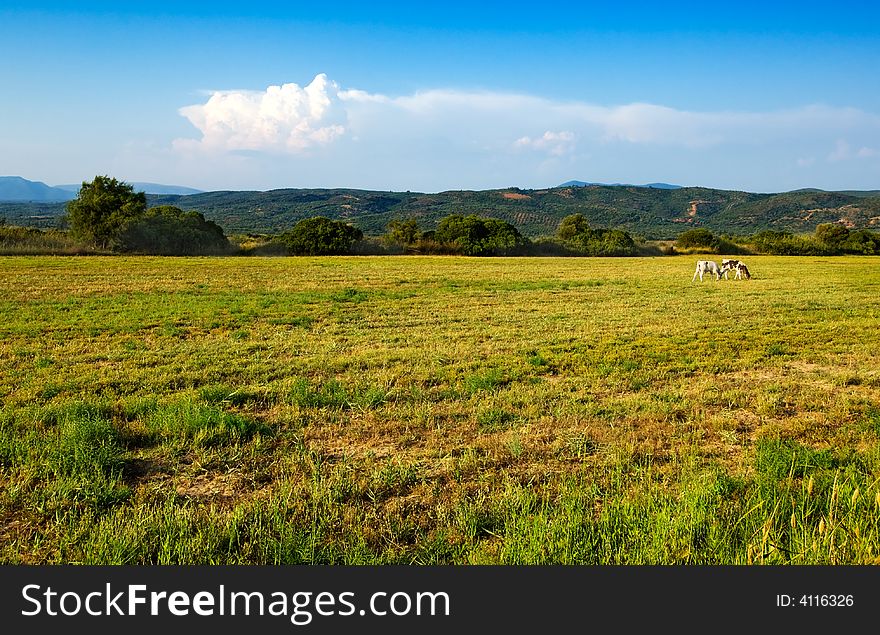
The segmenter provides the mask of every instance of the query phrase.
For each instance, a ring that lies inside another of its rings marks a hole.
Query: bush
[[[414,218],[402,221],[398,220],[391,220],[387,226],[388,232],[382,241],[390,247],[397,246],[406,248],[416,244],[422,240],[423,234]]]
[[[41,254],[64,255],[74,255],[96,253],[103,253],[94,247],[77,240],[67,232],[55,229],[40,229],[28,227],[22,227],[0,223],[0,255],[36,255]]]
[[[207,221],[202,214],[193,211],[187,212],[173,206],[159,206],[148,210],[144,216],[129,222],[122,230],[114,241],[114,247],[120,251],[154,255],[214,255],[228,253],[232,248],[221,227],[211,221]]]
[[[354,244],[363,238],[363,234],[360,229],[339,221],[335,221],[322,217],[314,217],[300,220],[292,230],[280,235],[277,240],[288,248],[289,252],[295,255],[342,255],[351,254]]]
[[[824,223],[817,226],[815,230],[815,238],[826,245],[836,248],[840,246],[847,238],[849,234],[849,229],[842,225],[835,223]]]
[[[704,228],[699,228],[688,230],[679,235],[676,241],[676,247],[679,249],[704,249],[716,252],[719,247],[719,239],[710,231]]]
[[[762,254],[777,255],[833,255],[834,250],[824,244],[805,236],[795,235],[789,232],[767,230],[752,236],[752,244],[755,250]]]
[[[557,238],[564,242],[582,242],[584,238],[592,235],[593,231],[589,225],[585,215],[579,214],[569,215],[561,220],[557,230]]]
[[[455,214],[443,218],[439,223],[433,237],[437,242],[453,245],[463,254],[473,256],[510,255],[522,253],[528,242],[513,225],[500,219],[479,217],[475,215],[464,216]]]
[[[566,217],[561,221],[557,231],[557,239],[569,250],[578,255],[601,256],[619,256],[636,255],[638,251],[635,242],[627,232],[617,229],[591,228],[583,214],[575,214]]]
[[[865,230],[850,231],[845,240],[839,244],[839,248],[846,253],[868,255],[880,255],[880,234]]]

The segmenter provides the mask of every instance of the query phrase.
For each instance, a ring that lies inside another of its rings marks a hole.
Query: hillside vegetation
[[[743,234],[765,230],[811,232],[820,223],[838,222],[853,228],[880,228],[880,197],[832,192],[802,191],[777,194],[763,194],[692,187],[673,189],[620,186],[591,186],[524,190],[449,191],[434,194],[343,189],[282,189],[263,192],[245,191],[208,192],[192,195],[147,195],[149,206],[173,205],[181,209],[198,211],[229,233],[276,233],[289,230],[302,218],[319,216],[351,223],[369,237],[383,234],[391,220],[415,219],[423,229],[434,229],[442,218],[456,214],[499,218],[514,225],[527,238],[553,234],[563,218],[580,212],[593,227],[622,229],[649,238],[671,238],[688,229],[701,226],[716,232]],[[62,204],[1,203],[0,215],[13,225],[56,226],[64,212]]]

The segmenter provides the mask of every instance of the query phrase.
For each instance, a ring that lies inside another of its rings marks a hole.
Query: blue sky
[[[781,191],[798,188],[880,189],[880,10],[867,3],[734,4],[715,8],[709,3],[448,3],[422,7],[407,3],[314,3],[58,2],[0,3],[0,173],[56,184],[78,182],[98,174],[211,189],[266,189],[282,187],[351,187],[421,191],[552,186],[569,179],[610,182],[668,182],[754,191]]]

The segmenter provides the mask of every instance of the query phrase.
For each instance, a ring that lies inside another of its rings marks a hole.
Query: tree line
[[[83,183],[77,198],[68,203],[66,219],[73,237],[108,252],[160,255],[180,255],[246,253],[265,253],[299,255],[324,255],[401,253],[422,254],[456,254],[472,256],[543,255],[638,255],[639,248],[628,232],[590,227],[581,213],[563,219],[555,236],[536,241],[528,240],[514,225],[501,219],[471,215],[452,214],[440,220],[435,229],[423,230],[414,219],[390,221],[385,236],[366,239],[361,230],[349,224],[319,216],[302,219],[289,230],[273,236],[265,236],[250,248],[235,247],[220,226],[194,211],[186,212],[174,206],[148,207],[144,192],[135,192],[132,186],[108,176],[96,176],[93,181]]]
[[[749,236],[717,236],[707,229],[701,228],[686,231],[679,235],[675,244],[676,249],[694,253],[739,254],[794,255],[829,256],[834,255],[880,255],[880,233],[864,229],[851,229],[839,223],[825,223],[817,225],[813,234],[795,234],[785,231],[765,230]]]
[[[422,229],[415,218],[390,221],[385,234],[379,237],[365,237],[360,229],[349,224],[319,216],[302,219],[290,229],[277,235],[249,235],[234,245],[220,226],[199,213],[167,205],[148,208],[145,193],[135,192],[132,186],[109,176],[96,176],[92,182],[83,182],[77,198],[68,203],[66,221],[70,228],[69,236],[19,228],[0,228],[0,244],[34,245],[37,252],[41,238],[48,250],[66,253],[120,253],[152,255],[207,255],[240,254],[309,255],[380,254],[454,254],[472,256],[624,256],[690,253],[802,255],[880,254],[880,234],[865,230],[852,230],[839,224],[820,224],[812,236],[766,230],[751,236],[717,236],[704,227],[685,231],[673,243],[662,248],[636,239],[624,230],[592,227],[585,216],[577,212],[562,219],[554,235],[530,240],[508,221],[475,215],[452,214],[440,220],[435,229]],[[12,248],[6,253],[21,253]]]

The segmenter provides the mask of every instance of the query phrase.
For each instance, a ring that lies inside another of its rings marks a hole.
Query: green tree
[[[434,238],[437,242],[453,245],[465,255],[477,256],[510,254],[526,246],[528,242],[513,225],[500,219],[479,217],[475,215],[463,216],[458,214],[454,214],[441,219],[434,234]]]
[[[795,235],[790,232],[769,230],[765,230],[754,235],[751,240],[753,248],[760,253],[774,255],[815,255],[820,256],[833,254],[835,250],[824,244],[804,235]]]
[[[81,239],[94,242],[103,247],[108,247],[125,225],[145,214],[147,208],[146,195],[142,192],[135,192],[133,186],[107,176],[96,176],[92,182],[83,182],[77,198],[69,202],[66,207],[69,224],[75,236]]]
[[[127,222],[119,232],[113,242],[117,250],[157,255],[204,255],[228,253],[231,247],[221,227],[211,221],[207,221],[202,214],[194,211],[186,212],[174,206],[165,205],[151,208],[142,216]]]
[[[846,240],[849,235],[849,229],[842,225],[837,223],[824,223],[818,225],[815,230],[815,235],[816,239],[831,247],[838,247]]]
[[[423,235],[415,219],[399,220],[390,220],[387,227],[388,231],[385,240],[388,243],[394,245],[408,246],[416,243],[422,239]]]
[[[676,241],[676,247],[683,249],[705,249],[716,250],[719,245],[718,238],[707,229],[703,228],[696,228],[684,232],[679,235]]]
[[[362,239],[364,235],[360,229],[339,221],[334,221],[324,217],[314,217],[301,220],[291,230],[280,235],[277,240],[286,246],[293,255],[339,255],[350,254],[354,243]]]
[[[565,242],[577,242],[584,243],[593,237],[594,232],[590,227],[585,216],[582,214],[578,213],[564,217],[557,228],[557,238]]]
[[[845,241],[840,244],[840,248],[847,253],[870,255],[876,255],[880,254],[880,234],[870,231],[862,229],[849,232]]]
[[[617,229],[591,228],[583,214],[578,213],[565,217],[560,223],[557,230],[557,239],[561,241],[564,247],[579,254],[595,256],[622,256],[635,254],[637,250],[634,240],[627,232]]]

